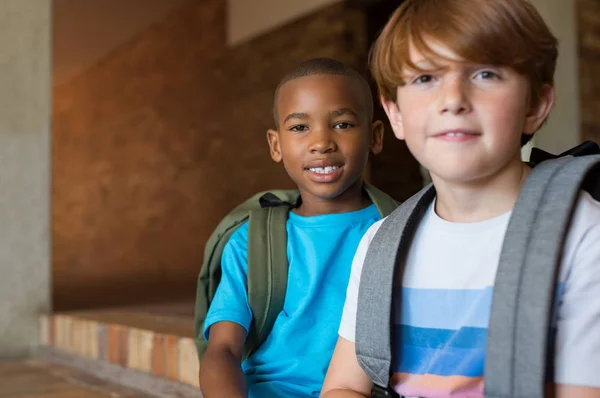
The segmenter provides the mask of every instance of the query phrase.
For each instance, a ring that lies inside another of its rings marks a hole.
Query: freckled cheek
[[[407,103],[406,101],[399,103],[399,107],[402,118],[402,125],[405,130],[413,131],[425,128],[429,117],[429,109],[431,106],[431,102],[425,101],[417,98],[413,101]]]
[[[505,132],[502,136],[507,136],[513,133],[520,136],[524,127],[524,122],[526,116],[523,105],[516,102],[510,102],[505,101],[501,102],[497,102],[495,108],[490,110],[488,119],[490,124],[492,124],[494,129],[498,131]]]

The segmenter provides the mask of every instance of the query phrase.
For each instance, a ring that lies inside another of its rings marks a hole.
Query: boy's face
[[[533,107],[530,103],[530,86],[527,78],[509,68],[486,65],[477,65],[460,60],[456,54],[444,46],[427,43],[440,56],[433,65],[421,54],[412,47],[410,54],[411,60],[426,72],[405,70],[405,85],[397,88],[397,102],[382,100],[383,104],[396,136],[406,141],[409,148],[420,163],[430,171],[434,180],[457,183],[482,182],[513,166],[521,167],[520,151],[522,133],[533,134],[545,120],[555,99],[552,87],[545,87],[539,104]]]
[[[381,151],[383,127],[380,122],[372,123],[367,118],[367,99],[360,83],[351,77],[332,75],[316,75],[298,78],[285,83],[280,89],[277,102],[277,111],[279,122],[279,131],[269,130],[267,134],[272,158],[277,162],[282,161],[288,173],[298,186],[303,196],[303,200],[310,200],[310,196],[321,199],[335,198],[344,192],[361,178],[368,159],[369,152],[377,153]]]

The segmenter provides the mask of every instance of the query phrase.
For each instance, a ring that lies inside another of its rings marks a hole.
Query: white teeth
[[[450,137],[458,137],[466,135],[465,133],[459,132],[454,132],[450,133],[445,134]]]
[[[339,166],[326,166],[328,167],[320,168],[322,167],[313,168],[309,168],[310,171],[313,172],[321,174],[327,174],[331,173],[339,168]]]

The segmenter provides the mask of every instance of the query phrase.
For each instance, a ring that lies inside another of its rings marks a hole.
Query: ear
[[[378,120],[374,122],[373,121],[371,129],[372,134],[371,139],[371,153],[375,155],[379,154],[383,148],[383,141],[384,127],[383,123],[379,120]]]
[[[524,134],[528,135],[532,135],[540,128],[547,118],[555,102],[555,90],[553,86],[549,85],[544,85],[542,88],[540,97],[538,103],[533,107],[531,109],[526,116],[524,127]]]
[[[275,162],[281,162],[282,158],[280,143],[279,134],[279,130],[268,129],[266,134],[270,150],[270,154],[272,158]]]
[[[403,126],[402,121],[402,116],[396,101],[382,97],[381,96],[380,100],[386,114],[390,122],[394,135],[401,140],[405,139]]]

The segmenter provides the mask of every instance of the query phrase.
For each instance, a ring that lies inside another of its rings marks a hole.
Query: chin
[[[341,194],[345,191],[341,189],[337,189],[333,188],[335,189],[313,189],[309,191],[310,194],[320,199],[331,200],[329,199],[334,199],[341,195]]]
[[[432,170],[430,170],[433,180],[436,181],[448,183],[468,183],[476,181],[481,179],[481,173],[474,173],[473,169],[461,168],[447,168],[439,172]]]
[[[310,195],[320,199],[334,199],[339,196],[345,192],[345,190],[342,184],[336,184],[325,184],[314,186],[316,185],[306,186],[303,188],[304,192]]]

